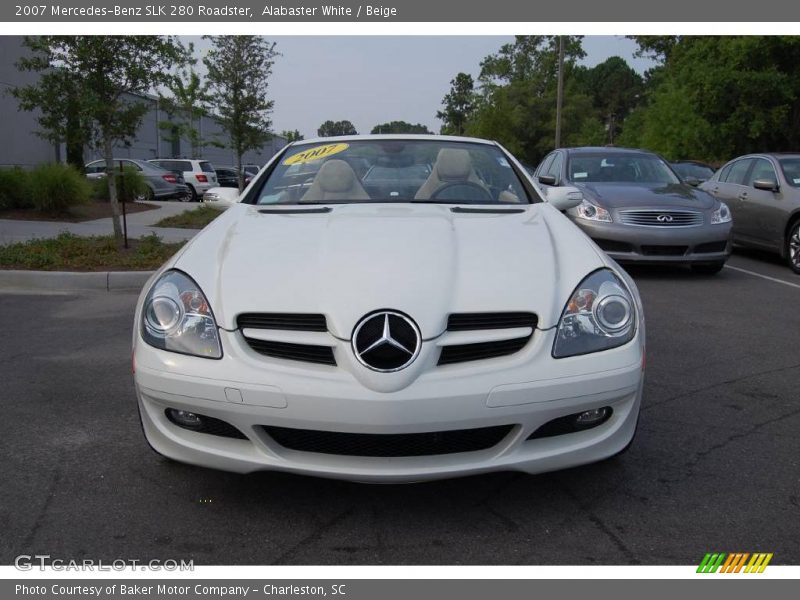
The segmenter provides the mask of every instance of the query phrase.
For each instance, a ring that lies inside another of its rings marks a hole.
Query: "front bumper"
[[[574,217],[573,222],[577,225],[607,254],[619,263],[714,263],[726,261],[732,252],[731,224],[702,225],[693,227],[647,227],[627,225],[614,222],[610,223],[590,221]]]
[[[236,332],[221,331],[225,356],[217,361],[158,351],[138,340],[134,351],[136,392],[145,435],[156,452],[183,462],[243,473],[261,470],[276,470],[361,481],[407,482],[507,470],[539,473],[602,460],[622,450],[634,436],[642,392],[642,331],[626,346],[595,354],[556,360],[550,357],[554,331],[537,331],[526,348],[514,356],[443,367],[424,373],[406,388],[387,394],[368,389],[344,369],[267,358],[253,353]],[[354,456],[292,450],[277,443],[261,426],[348,433],[401,434],[471,429],[510,425],[510,430],[496,445],[484,450],[435,455],[394,457]],[[610,418],[598,427],[557,436],[528,440],[529,435],[545,423],[562,416],[607,406],[614,410]],[[222,437],[183,429],[172,423],[165,414],[166,408],[185,410],[222,420],[238,429],[247,439]]]

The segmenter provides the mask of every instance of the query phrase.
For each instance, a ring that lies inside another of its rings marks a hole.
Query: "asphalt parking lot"
[[[720,275],[704,278],[678,268],[631,269],[644,299],[648,332],[648,369],[639,432],[630,452],[613,461],[540,476],[506,473],[413,485],[367,485],[272,473],[241,476],[166,462],[149,449],[139,429],[129,361],[134,294],[34,295],[0,293],[0,312],[3,334],[0,359],[0,564],[10,564],[18,554],[45,554],[64,559],[191,559],[200,564],[697,564],[706,551],[774,552],[774,564],[800,564],[800,337],[800,278],[766,254],[736,254]]]

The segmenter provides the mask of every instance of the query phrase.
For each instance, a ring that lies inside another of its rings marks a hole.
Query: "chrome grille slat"
[[[651,227],[689,227],[704,225],[704,217],[702,212],[687,210],[664,210],[642,209],[636,209],[632,210],[624,210],[618,211],[620,222],[629,225]]]

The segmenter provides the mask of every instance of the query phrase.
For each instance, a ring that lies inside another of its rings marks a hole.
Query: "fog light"
[[[194,413],[186,411],[174,409],[167,409],[167,415],[170,421],[182,427],[189,429],[198,429],[202,428],[203,424],[201,417]]]
[[[611,409],[608,407],[602,407],[602,408],[585,411],[576,415],[574,420],[575,426],[580,428],[591,427],[604,421],[609,415]]]

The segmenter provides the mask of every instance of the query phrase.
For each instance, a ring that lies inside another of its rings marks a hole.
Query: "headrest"
[[[469,179],[472,169],[472,163],[468,151],[464,149],[444,148],[439,151],[435,165],[436,172],[440,180],[447,181],[461,181]]]
[[[354,187],[356,179],[354,171],[346,161],[337,159],[333,159],[324,163],[317,174],[316,178],[322,191],[330,193],[342,193],[350,191]]]

